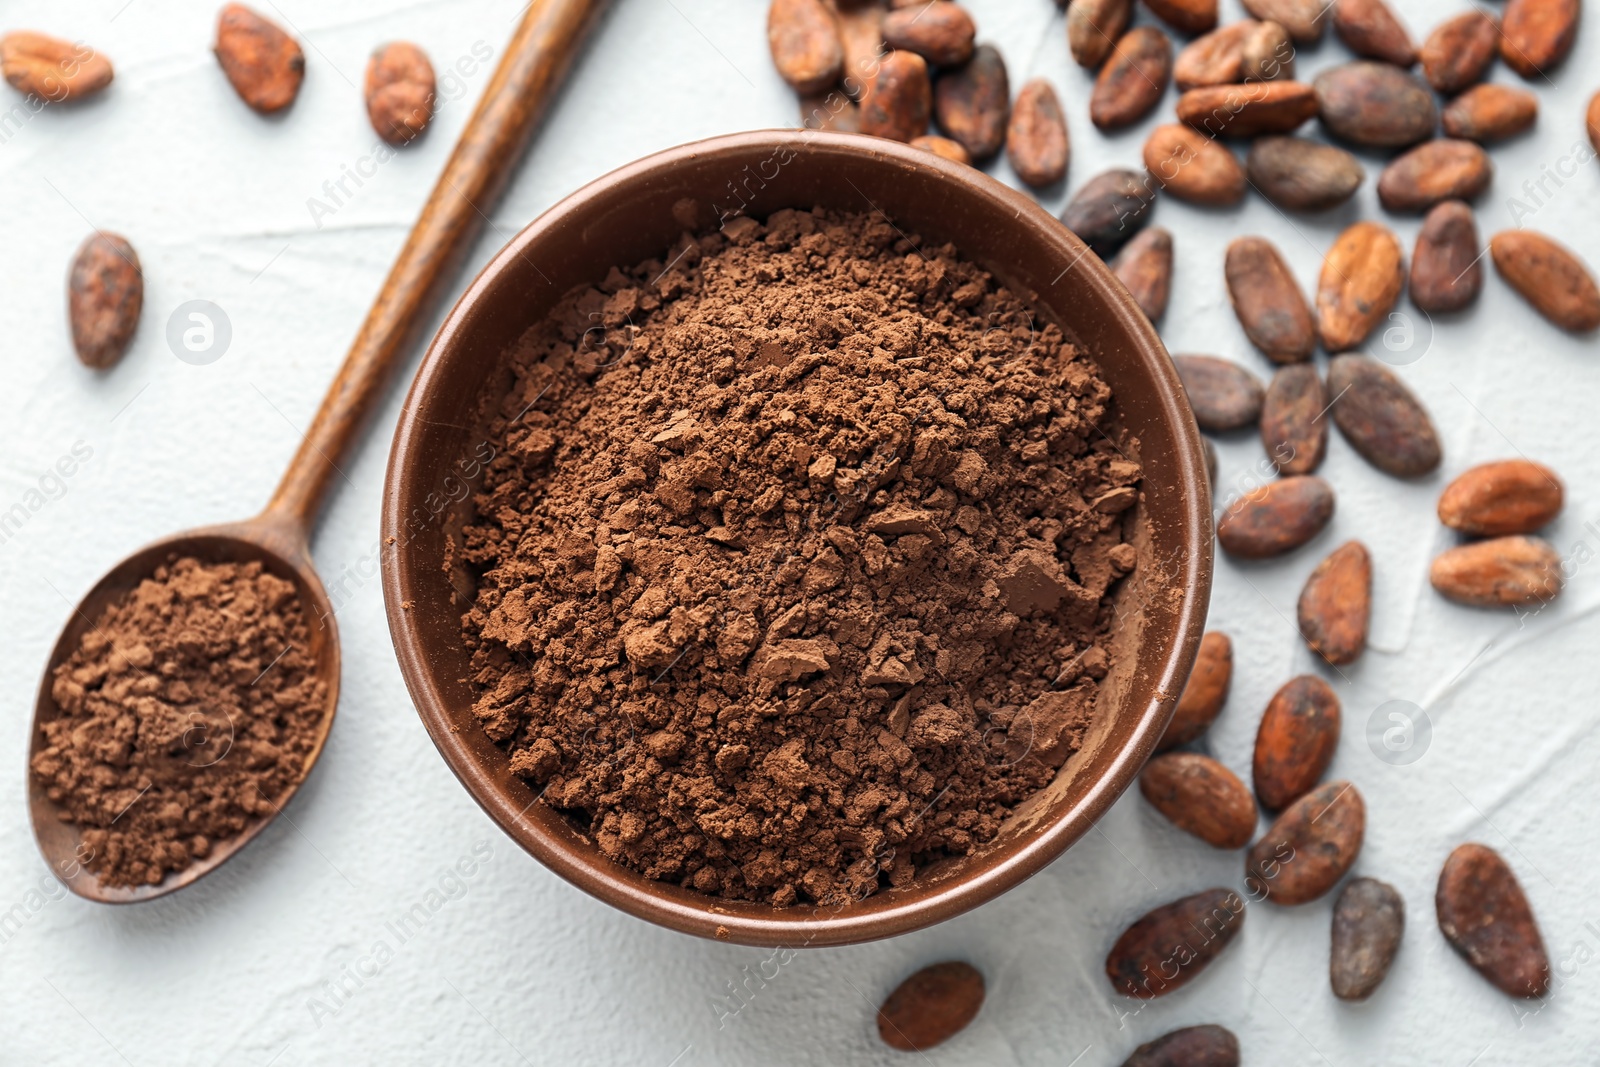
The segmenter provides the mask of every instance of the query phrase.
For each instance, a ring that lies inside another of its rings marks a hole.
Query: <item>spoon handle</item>
[[[532,0],[304,438],[266,509],[265,516],[287,522],[304,537],[309,530],[341,462],[413,341],[416,327],[482,225],[592,27],[609,0]]]

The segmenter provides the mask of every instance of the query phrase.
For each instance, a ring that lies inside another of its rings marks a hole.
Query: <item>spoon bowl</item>
[[[293,524],[268,514],[249,521],[193,530],[153,543],[130,555],[100,579],[73,611],[57,640],[48,661],[37,696],[28,754],[29,806],[35,837],[43,857],[66,887],[84,899],[117,904],[155,899],[192,883],[224,863],[253,840],[294,796],[320,755],[333,722],[339,694],[340,652],[335,619],[330,600],[312,565],[304,533]],[[47,796],[45,788],[31,770],[33,759],[46,745],[43,725],[62,716],[52,692],[56,668],[68,659],[108,605],[130,592],[166,561],[188,556],[209,564],[259,561],[265,571],[292,582],[306,618],[316,675],[325,685],[325,700],[314,741],[299,777],[277,796],[269,798],[274,812],[253,817],[241,832],[215,842],[209,855],[153,885],[123,886],[106,884],[90,866],[91,851],[82,836],[91,827],[65,821],[65,809]]]

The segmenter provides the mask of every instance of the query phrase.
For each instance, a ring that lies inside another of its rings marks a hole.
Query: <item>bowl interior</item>
[[[1136,776],[1160,736],[1192,663],[1205,617],[1211,573],[1211,510],[1199,438],[1168,356],[1147,320],[1097,257],[1031,200],[976,171],[893,142],[844,135],[769,130],[687,145],[632,164],[587,186],[536,220],[497,256],[463,296],[432,345],[404,406],[390,459],[384,499],[384,586],[392,635],[410,692],[437,747],[469,791],[506,832],[559,874],[617,907],[681,931],[749,944],[819,945],[858,942],[930,925],[985,901],[1034,873],[1081,836]],[[896,227],[935,243],[951,242],[1091,353],[1115,393],[1117,411],[1144,464],[1144,493],[1134,521],[1139,563],[1117,594],[1112,671],[1102,688],[1097,726],[1050,786],[1027,803],[987,848],[847,907],[774,907],[722,900],[649,880],[606,859],[588,838],[541,803],[474,719],[459,619],[473,595],[470,576],[443,570],[447,538],[457,536],[484,443],[475,435],[480,399],[502,383],[501,353],[571,287],[599,282],[611,267],[658,257],[682,232],[712,228],[731,217],[818,206],[882,214]]]

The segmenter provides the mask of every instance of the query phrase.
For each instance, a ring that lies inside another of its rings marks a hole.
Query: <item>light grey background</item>
[[[0,1058],[12,1063],[315,1064],[366,1062],[701,1064],[910,1062],[878,1044],[872,1009],[909,970],[944,957],[968,958],[987,974],[990,996],[977,1022],[927,1063],[1117,1065],[1135,1044],[1178,1026],[1215,1020],[1238,1032],[1250,1064],[1579,1064],[1600,1016],[1600,918],[1594,681],[1600,527],[1599,370],[1592,344],[1549,327],[1492,275],[1475,310],[1432,323],[1404,302],[1388,356],[1434,412],[1447,446],[1444,471],[1413,485],[1378,475],[1336,438],[1324,471],[1341,495],[1333,527],[1300,553],[1260,566],[1220,560],[1211,620],[1237,643],[1234,693],[1208,744],[1243,775],[1264,702],[1291,674],[1318,670],[1337,687],[1347,719],[1333,774],[1359,783],[1370,825],[1357,870],[1397,884],[1411,912],[1407,938],[1389,981],[1362,1007],[1338,1003],[1326,983],[1330,900],[1294,909],[1254,907],[1239,942],[1192,986],[1127,1017],[1100,970],[1119,929],[1149,907],[1213,884],[1239,885],[1242,862],[1176,832],[1131,794],[1070,854],[1001,900],[937,928],[872,946],[801,953],[733,1015],[723,998],[770,954],[670,934],[615,912],[562,883],[498,834],[442,764],[414,714],[397,670],[371,565],[384,460],[401,393],[390,396],[329,509],[314,547],[329,585],[349,573],[342,708],[323,762],[287,814],[242,855],[192,889],[151,904],[118,910],[59,895],[24,819],[26,726],[40,667],[73,602],[125,551],[177,529],[249,515],[266,500],[488,75],[468,74],[427,138],[386,163],[331,215],[314,220],[307,202],[374,148],[357,89],[368,50],[388,38],[420,41],[442,71],[483,41],[498,56],[518,10],[516,0],[275,0],[262,8],[302,31],[309,67],[300,101],[282,118],[258,118],[230,92],[209,52],[216,4],[197,0],[5,0],[0,28],[33,27],[95,44],[117,62],[117,82],[100,100],[37,114],[0,143],[0,511],[20,501],[77,441],[94,454],[0,551],[1,731],[0,910],[22,915],[0,945]],[[619,0],[471,258],[474,270],[515,230],[584,181],[657,148],[721,132],[794,123],[794,99],[769,67],[760,0]],[[1426,563],[1448,541],[1431,512],[1439,488],[1470,463],[1522,454],[1551,463],[1567,479],[1569,507],[1551,533],[1576,572],[1559,602],[1528,621],[1448,606],[1427,588]],[[1220,280],[1223,245],[1242,232],[1268,235],[1309,290],[1329,241],[1348,220],[1378,213],[1371,176],[1354,204],[1327,217],[1289,219],[1255,196],[1240,210],[1210,212],[1163,200],[1155,218],[1177,234],[1176,288],[1164,331],[1172,350],[1220,353],[1268,373],[1239,331]],[[1499,848],[1524,883],[1560,971],[1543,1010],[1527,1016],[1457,959],[1437,932],[1430,895],[1444,856],[1465,839]],[[1538,132],[1493,150],[1498,176],[1478,215],[1485,235],[1517,221],[1550,232],[1600,264],[1595,162],[1535,203],[1520,188],[1585,146],[1582,117],[1600,47],[1588,26],[1571,60],[1543,85]],[[1137,166],[1145,132],[1171,115],[1172,94],[1140,128],[1104,138],[1087,122],[1088,77],[1068,60],[1060,15],[1048,0],[970,0],[984,38],[1001,46],[1014,77],[1048,76],[1066,101],[1074,146],[1071,187],[1111,164]],[[66,264],[92,224],[128,235],[144,259],[147,304],[136,345],[118,369],[96,376],[73,360],[63,311]],[[1373,648],[1343,672],[1314,667],[1290,624],[1300,583],[1321,555],[1351,536],[1366,540],[1377,561]],[[232,348],[207,367],[178,361],[163,341],[169,313],[193,298],[215,301],[232,321]],[[1363,737],[1369,714],[1389,699],[1425,707],[1435,728],[1430,749],[1409,767],[1380,762]],[[388,928],[480,841],[493,855],[381,968],[368,958]],[[1221,444],[1223,497],[1260,478],[1261,446],[1248,436]],[[1416,36],[1468,6],[1460,0],[1418,0],[1402,12]],[[1300,57],[1302,76],[1348,57],[1331,38]],[[1389,219],[1410,249],[1417,220]],[[21,98],[0,86],[0,110]]]

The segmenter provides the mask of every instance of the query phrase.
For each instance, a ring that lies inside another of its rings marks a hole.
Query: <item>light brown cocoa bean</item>
[[[1189,742],[1202,735],[1216,719],[1226,702],[1231,683],[1232,669],[1232,644],[1227,635],[1213,630],[1203,635],[1194,667],[1180,697],[1172,718],[1156,749],[1160,753]]]
[[[1284,685],[1272,696],[1259,725],[1253,754],[1252,773],[1256,796],[1267,811],[1280,811],[1315,787],[1330,763],[1337,748],[1341,727],[1341,706],[1329,685],[1313,675],[1300,675]]]
[[[912,140],[909,145],[932,153],[950,161],[967,165],[971,165],[971,157],[961,144],[951,139],[935,135],[923,135]]]
[[[1119,129],[1139,121],[1158,104],[1170,80],[1172,61],[1171,44],[1166,35],[1156,28],[1146,26],[1127,31],[1118,42],[1097,76],[1090,100],[1090,117],[1096,126],[1105,130]]]
[[[1532,533],[1554,520],[1564,506],[1564,486],[1555,472],[1546,466],[1526,459],[1515,459],[1481,464],[1465,471],[1449,484],[1439,498],[1436,511],[1440,520],[1447,527],[1472,536],[1497,536]]]
[[[916,54],[908,52],[893,52],[884,58],[862,95],[860,106],[860,133],[907,142],[927,132],[930,114],[932,94],[926,61]]]
[[[1574,253],[1544,235],[1529,230],[1508,230],[1494,235],[1490,241],[1490,252],[1497,273],[1542,315],[1557,326],[1572,332],[1587,332],[1600,327],[1600,291],[1589,271]]]
[[[1297,614],[1300,632],[1308,647],[1330,664],[1341,666],[1354,662],[1365,649],[1370,623],[1372,592],[1372,566],[1369,551],[1359,541],[1350,541],[1341,546],[1321,562],[1308,578],[1298,601]]]
[[[1456,546],[1437,556],[1430,567],[1430,582],[1443,596],[1462,604],[1479,607],[1529,607],[1546,603],[1558,596],[1563,586],[1562,563],[1559,552],[1543,539],[1521,535],[1513,535]]]
[[[1008,160],[1021,181],[1034,188],[1046,188],[1064,179],[1070,160],[1070,139],[1062,107],[1053,87],[1044,78],[1036,78],[1024,85],[1012,107],[1008,125],[1006,143]]]
[[[1400,244],[1392,232],[1378,223],[1362,220],[1343,230],[1324,258],[1316,299],[1318,337],[1329,353],[1340,353],[1359,346],[1377,325],[1384,321],[1398,299],[1404,285],[1403,256]]]
[[[1173,67],[1174,80],[1180,92],[1200,87],[1234,84],[1243,80],[1243,43],[1252,28],[1261,24],[1253,20],[1244,20],[1219,28],[1192,41],[1178,52]]]
[[[273,113],[288,107],[296,98],[304,78],[305,66],[304,54],[299,44],[278,26],[242,4],[230,3],[223,7],[219,16],[215,53],[225,74],[235,90],[248,106],[261,113]]]
[[[1320,0],[1244,0],[1245,10],[1257,19],[1276,22],[1284,27],[1297,43],[1312,43],[1320,39],[1324,28],[1327,5]]]
[[[1216,848],[1235,849],[1248,845],[1255,831],[1257,816],[1254,800],[1240,779],[1223,765],[1210,757],[1194,753],[1169,753],[1155,758],[1147,764],[1140,778],[1140,790],[1145,799],[1179,829],[1197,837]]]
[[[1500,29],[1497,19],[1481,9],[1463,13],[1445,21],[1428,36],[1420,51],[1423,76],[1441,94],[1454,94],[1482,80],[1497,53],[1500,37]]]
[[[1197,88],[1184,93],[1178,100],[1177,111],[1180,120],[1209,135],[1247,138],[1267,134],[1291,132],[1317,113],[1317,99],[1312,87],[1295,81],[1270,81]]]
[[[1290,476],[1273,481],[1241,495],[1224,510],[1216,525],[1219,544],[1231,555],[1245,559],[1262,559],[1292,551],[1314,538],[1330,521],[1335,509],[1334,491],[1327,482],[1317,476]]]
[[[1240,51],[1242,80],[1247,82],[1254,80],[1293,80],[1295,68],[1295,50],[1292,39],[1287,30],[1275,21],[1252,22],[1242,41]]]
[[[50,103],[70,102],[100,92],[114,80],[114,70],[109,60],[89,46],[30,31],[12,31],[0,37],[0,73],[11,86],[21,92]]]
[[[1070,54],[1080,66],[1097,71],[1110,54],[1116,42],[1126,30],[1131,20],[1133,4],[1132,0],[1074,0],[1067,9],[1065,22]]]
[[[1391,212],[1424,211],[1448,199],[1474,200],[1488,187],[1493,175],[1493,166],[1486,152],[1471,140],[1438,139],[1424,143],[1394,159],[1380,174],[1377,187],[1380,203]]]
[[[1354,53],[1360,56],[1394,64],[1401,67],[1410,67],[1417,61],[1418,51],[1408,32],[1386,0],[1334,0],[1331,16],[1334,31]]]
[[[1143,158],[1147,171],[1163,190],[1183,200],[1210,206],[1222,206],[1236,203],[1243,199],[1247,186],[1246,172],[1227,148],[1190,127],[1182,124],[1166,124],[1154,129],[1143,148]]]
[[[1501,28],[1500,53],[1506,64],[1525,78],[1531,79],[1549,73],[1565,59],[1575,41],[1581,8],[1580,0],[1509,0],[1504,9]]]
[[[977,1016],[985,998],[985,980],[977,969],[963,961],[947,961],[923,968],[905,979],[884,1001],[877,1014],[878,1030],[884,1043],[900,1051],[924,1051],[939,1045],[965,1028]]]
[[[890,12],[883,20],[882,31],[885,42],[892,48],[914,51],[935,66],[960,66],[973,56],[976,27],[970,14],[958,3],[942,0],[917,7],[910,7]]]
[[[1334,781],[1315,788],[1290,805],[1246,855],[1246,889],[1253,896],[1286,906],[1308,903],[1326,894],[1352,866],[1363,844],[1366,817],[1365,804],[1360,792],[1348,781]]]
[[[433,67],[421,49],[411,43],[397,42],[383,46],[370,57],[365,78],[365,97],[370,121],[380,137],[390,144],[402,145],[410,142],[426,128],[432,119],[436,98],[436,82]]]
[[[1445,136],[1486,143],[1511,137],[1532,127],[1538,118],[1538,98],[1532,92],[1514,87],[1494,84],[1482,84],[1469,89],[1449,102],[1440,113]]]
[[[1218,19],[1218,0],[1145,0],[1146,7],[1158,18],[1182,34],[1191,36],[1208,32],[1216,27]]]
[[[101,370],[110,368],[123,357],[135,334],[142,310],[144,289],[140,262],[131,244],[120,235],[98,232],[89,237],[79,248],[69,272],[68,295],[69,324],[78,358],[87,366]]]

